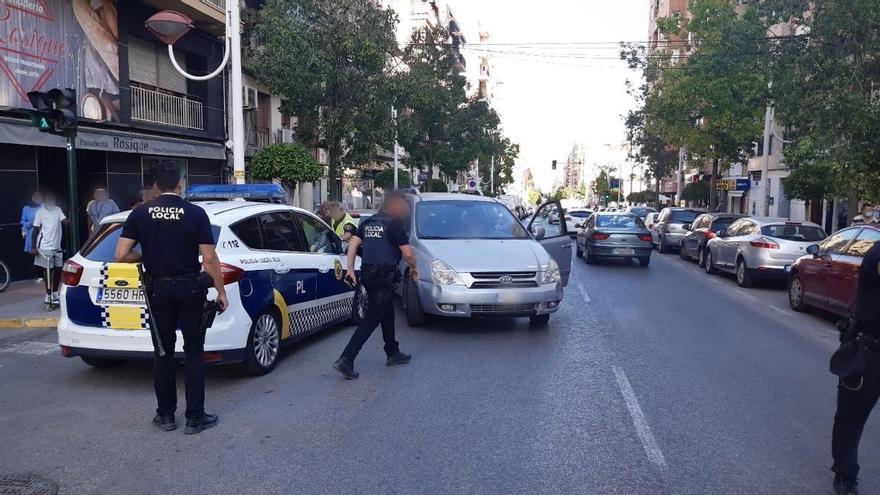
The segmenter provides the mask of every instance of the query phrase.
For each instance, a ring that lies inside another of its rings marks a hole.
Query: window
[[[849,242],[856,237],[860,229],[858,228],[852,228],[839,231],[819,244],[821,254],[841,254]]]
[[[270,212],[259,216],[264,239],[264,249],[275,251],[298,251],[299,237],[296,224],[291,214],[287,212]]]
[[[246,246],[252,249],[264,249],[263,237],[257,217],[250,217],[233,224],[230,229]]]
[[[670,217],[669,222],[674,223],[680,223],[684,224],[693,222],[693,221],[699,214],[699,212],[691,210],[676,210],[671,213]]]
[[[416,210],[416,225],[419,238],[430,239],[527,239],[528,235],[522,226],[505,206],[499,203],[481,201],[461,200],[445,201],[423,201],[418,203]],[[532,222],[533,227],[544,227],[546,237],[553,237],[563,234],[564,222],[560,222],[561,211],[558,205],[554,203],[546,206],[537,212]]]
[[[865,227],[846,251],[846,255],[853,256],[862,257],[873,247],[875,243],[880,242],[880,230]]]
[[[786,224],[782,225],[769,225],[762,227],[761,234],[769,237],[798,242],[818,242],[827,237],[826,233],[819,227],[815,226],[792,224]]]
[[[341,244],[336,234],[329,229],[325,224],[310,216],[298,213],[297,217],[301,223],[306,242],[308,246],[307,252],[329,254],[341,253]],[[304,247],[303,251],[307,251]]]
[[[616,229],[625,229],[644,228],[644,225],[641,219],[635,216],[625,215],[602,215],[604,216],[599,216],[596,223],[599,228]]]
[[[707,217],[708,221],[708,227],[716,233],[722,229],[728,228],[731,224],[737,220],[736,218],[728,217],[717,218],[713,221]]]

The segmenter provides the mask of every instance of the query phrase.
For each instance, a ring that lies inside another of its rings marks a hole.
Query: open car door
[[[540,206],[530,220],[527,227],[532,234],[558,264],[560,270],[563,286],[567,285],[571,271],[572,255],[572,245],[573,241],[567,230],[564,210],[559,201],[551,201]]]

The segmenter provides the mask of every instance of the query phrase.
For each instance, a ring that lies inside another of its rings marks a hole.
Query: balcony
[[[204,3],[217,9],[222,12],[225,12],[226,6],[226,0],[200,0]]]
[[[275,144],[289,144],[294,143],[293,131],[288,129],[277,129],[275,135]]]
[[[197,130],[204,130],[204,115],[202,103],[186,97],[137,86],[131,86],[131,117],[133,121],[137,121],[182,128]]]
[[[245,126],[245,137],[246,141],[245,154],[248,156],[252,156],[270,144],[270,129],[259,127],[249,127]]]

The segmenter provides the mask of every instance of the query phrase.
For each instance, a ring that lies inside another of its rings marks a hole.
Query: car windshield
[[[582,218],[586,218],[593,214],[589,211],[572,211],[568,214],[572,217]]]
[[[596,221],[596,226],[599,228],[617,229],[630,228],[645,228],[644,224],[640,218],[632,215],[606,215],[604,216],[599,216]]]
[[[122,232],[123,222],[113,222],[101,225],[86,241],[80,250],[80,255],[90,261],[105,263],[115,262],[115,251],[118,240]],[[217,242],[220,232],[220,227],[212,225],[212,231],[215,243]],[[134,251],[140,253],[140,246],[136,244]]]
[[[647,208],[631,208],[629,212],[640,217],[645,217],[650,213],[653,211]]]
[[[738,219],[734,217],[721,217],[723,218],[718,218],[713,221],[711,225],[711,229],[716,232],[726,228],[735,221]]]
[[[696,211],[690,210],[677,210],[671,212],[669,221],[673,223],[692,223],[693,221],[700,213]]]
[[[454,200],[456,201],[426,201],[418,203],[416,210],[417,237],[425,239],[526,239],[530,237],[520,222],[502,204],[485,201]]]
[[[800,242],[817,242],[823,240],[827,235],[821,227],[796,224],[779,224],[777,225],[769,225],[762,227],[761,231],[762,235],[779,239]]]

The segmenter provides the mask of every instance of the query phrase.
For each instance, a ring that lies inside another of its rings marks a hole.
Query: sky
[[[626,80],[639,77],[618,59],[620,41],[646,41],[648,37],[649,0],[543,0],[539,2],[520,0],[448,0],[471,46],[477,45],[479,29],[489,31],[492,40],[485,50],[491,51],[495,78],[500,84],[496,89],[493,105],[500,114],[506,135],[521,146],[517,169],[517,180],[524,168],[530,168],[540,189],[549,190],[555,182],[550,162],[555,159],[559,162],[556,173],[560,175],[573,143],[586,144],[588,174],[595,175],[597,167],[612,162],[621,164],[626,154],[622,147],[625,137],[622,115],[635,106],[625,87]],[[630,164],[623,169],[629,174]]]

